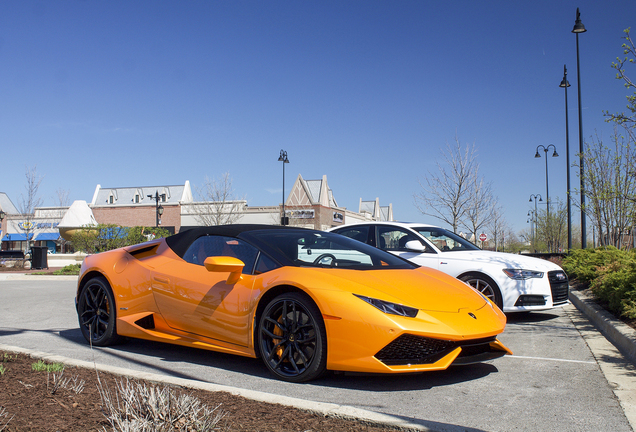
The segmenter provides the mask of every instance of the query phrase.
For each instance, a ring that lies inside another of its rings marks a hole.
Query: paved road
[[[265,392],[313,401],[335,403],[411,419],[434,430],[463,431],[632,431],[631,427],[613,390],[618,384],[607,378],[588,345],[599,339],[598,334],[573,306],[554,311],[512,316],[501,339],[516,354],[492,362],[413,376],[357,376],[331,374],[317,381],[306,384],[284,383],[271,378],[259,360],[143,341],[133,341],[114,347],[90,350],[79,331],[73,301],[75,281],[34,278],[30,280],[0,280],[0,343],[98,363]],[[610,349],[599,361],[609,362],[614,369],[636,375],[634,368]]]

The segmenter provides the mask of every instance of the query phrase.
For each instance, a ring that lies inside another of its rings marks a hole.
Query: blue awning
[[[2,240],[3,241],[26,241],[26,234],[14,233],[7,233]],[[29,234],[29,239],[33,239],[33,234]]]
[[[59,239],[61,234],[57,233],[41,233],[36,236],[35,241],[55,241]]]

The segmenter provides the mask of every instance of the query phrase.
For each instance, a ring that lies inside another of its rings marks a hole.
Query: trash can
[[[48,269],[47,255],[48,249],[46,246],[31,246],[32,262],[32,269]]]

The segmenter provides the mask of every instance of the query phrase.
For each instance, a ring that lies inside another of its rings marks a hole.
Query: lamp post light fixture
[[[569,155],[570,157],[569,144],[569,131],[568,108],[567,89],[570,85],[567,79],[567,70],[564,64],[564,75],[559,87],[564,88],[565,92],[565,109],[566,153],[567,190],[567,220],[568,242],[568,252],[572,247],[572,238],[571,215],[571,196],[570,189],[571,191],[570,178],[570,162]]]
[[[155,200],[156,226],[157,227],[159,226],[160,222],[160,217],[163,213],[164,212],[164,208],[163,207],[159,205],[160,196],[157,191],[156,191],[155,195],[147,195],[148,198],[153,199]]]
[[[534,199],[534,208],[535,206],[534,213],[534,229],[532,230],[533,242],[533,248],[534,246],[535,241],[534,237],[534,233],[536,232],[536,224],[538,220],[537,205],[537,197],[540,203],[541,201],[542,203],[542,198],[540,194],[532,194],[530,197],[529,202],[532,202]]]
[[[546,193],[547,215],[547,220],[549,220],[550,210],[549,190],[548,179],[548,160],[547,153],[551,146],[553,148],[553,152],[552,157],[557,157],[559,156],[554,145],[551,144],[546,147],[542,145],[538,145],[534,158],[541,158],[539,151],[540,148],[542,148],[545,154],[546,168]]]
[[[283,162],[283,175],[282,204],[282,208],[281,225],[288,225],[288,219],[285,213],[285,164],[289,163],[287,152],[281,149],[279,159],[277,160]]]
[[[580,70],[579,51],[579,33],[583,33],[587,30],[581,21],[579,8],[577,8],[575,24],[572,31],[576,36],[577,75],[578,99],[579,134],[579,149],[580,165],[579,169],[580,185],[581,222],[581,245],[582,249],[586,249],[586,228],[585,205],[584,171],[584,147],[583,140],[582,117],[581,90]]]

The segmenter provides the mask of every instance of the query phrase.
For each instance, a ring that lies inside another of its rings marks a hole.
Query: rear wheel
[[[80,328],[87,341],[96,346],[105,346],[113,344],[119,341],[119,337],[116,331],[116,316],[114,296],[111,288],[106,280],[102,277],[96,277],[89,280],[82,289],[78,301],[78,316]]]
[[[318,308],[310,298],[303,294],[295,292],[278,295],[266,306],[260,319],[258,331],[258,341],[261,357],[270,371],[280,379],[292,382],[301,382],[310,380],[318,377],[324,373],[326,369],[327,350],[326,331],[322,317]]]
[[[470,273],[460,277],[461,280],[467,283],[475,289],[480,292],[489,299],[501,309],[503,310],[503,302],[501,293],[497,285],[492,279],[485,275],[477,273]]]

